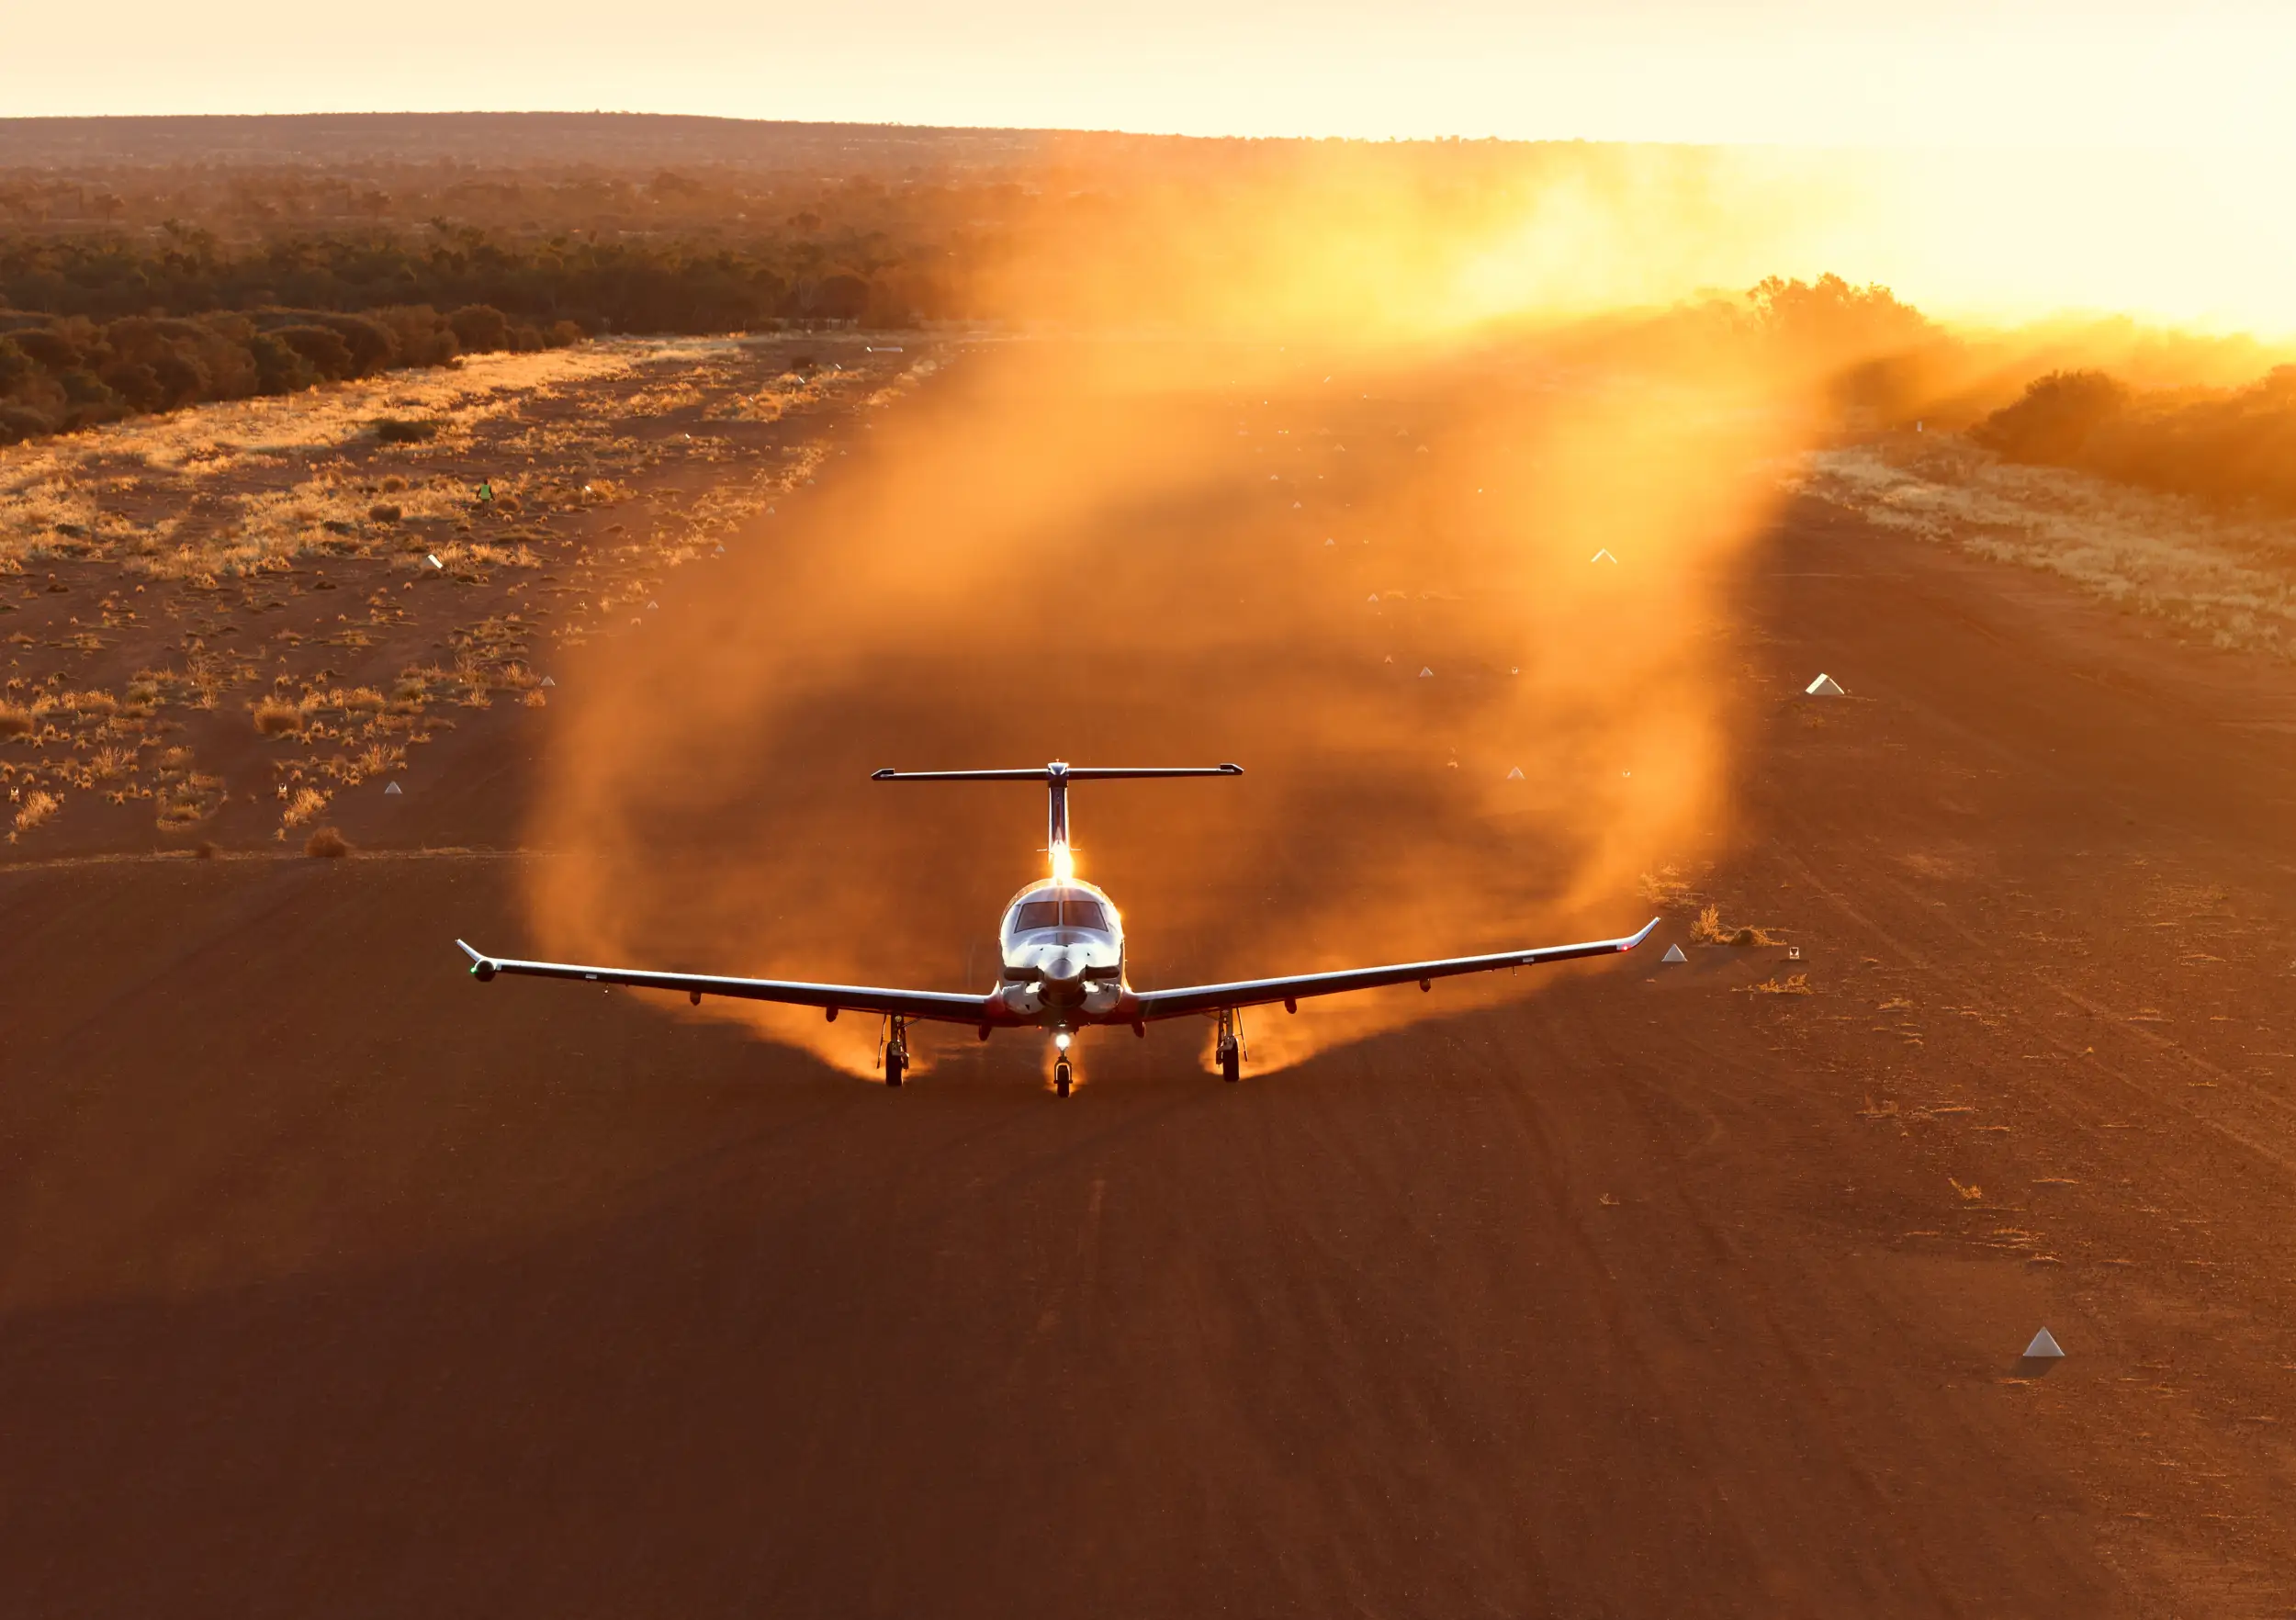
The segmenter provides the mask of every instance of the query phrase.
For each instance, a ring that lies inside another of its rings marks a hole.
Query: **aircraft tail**
[[[1066,789],[1071,782],[1128,779],[1241,776],[1244,768],[1232,763],[1199,768],[1119,768],[1078,767],[1054,760],[1039,769],[935,771],[899,771],[888,768],[872,772],[872,781],[940,782],[1043,782],[1048,787],[1048,849],[1056,877],[1069,876],[1068,852],[1070,842]]]

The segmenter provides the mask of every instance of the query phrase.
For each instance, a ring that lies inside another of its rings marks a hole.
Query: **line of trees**
[[[580,328],[566,321],[542,330],[486,305],[470,305],[443,315],[429,306],[394,306],[360,314],[285,309],[213,313],[192,318],[137,315],[99,322],[80,315],[57,319],[0,313],[0,444],[51,433],[74,431],[136,414],[174,410],[197,402],[287,392],[399,367],[444,364],[460,354],[560,345],[580,338]]]
[[[289,237],[230,248],[202,230],[173,224],[153,237],[0,238],[0,444],[208,400],[277,393],[398,367],[443,364],[461,354],[557,346],[608,332],[704,332],[769,329],[785,321],[906,324],[929,292],[916,278],[839,271],[810,276],[773,250],[676,242],[517,241],[442,225],[419,243],[387,235]]]
[[[441,223],[419,240],[390,233],[294,235],[230,247],[206,230],[174,222],[151,235],[105,234],[56,239],[27,235],[0,239],[0,309],[106,319],[129,314],[184,316],[276,306],[352,312],[423,303],[441,309],[484,304],[539,328],[569,320],[586,331],[708,332],[760,328],[776,320],[898,321],[929,290],[917,277],[886,274],[895,264],[810,268],[783,242],[771,239],[745,245],[684,239],[599,241],[568,235],[520,239]]]

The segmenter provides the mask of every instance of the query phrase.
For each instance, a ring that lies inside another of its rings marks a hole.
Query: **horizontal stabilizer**
[[[1054,763],[1044,767],[1007,770],[901,771],[887,768],[872,772],[873,781],[1016,781],[1035,782],[1226,776],[1243,775],[1242,766],[1232,763],[1199,768],[1090,768]]]

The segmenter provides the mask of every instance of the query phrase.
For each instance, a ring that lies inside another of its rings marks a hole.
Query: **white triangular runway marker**
[[[1519,781],[1525,780],[1525,775],[1520,767],[1514,767],[1509,771],[1506,781]]]
[[[1806,695],[1831,697],[1846,695],[1845,690],[1829,675],[1821,672],[1805,690]]]
[[[658,602],[650,601],[647,604],[648,611],[658,611]]]
[[[1599,549],[1590,559],[1590,563],[1607,561],[1615,566],[1617,562],[1617,558],[1605,548]]]
[[[386,796],[403,796],[401,788],[398,782],[394,782],[388,783],[384,791]]]
[[[1375,604],[1379,602],[1380,599],[1377,593],[1374,593],[1367,598],[1368,602]]]
[[[1661,959],[1663,963],[1687,962],[1686,955],[1683,951],[1678,942],[1671,945]]]
[[[1335,546],[1335,540],[1332,538],[1327,538],[1324,544],[1327,547]]]
[[[543,688],[554,688],[556,683],[554,679],[546,675],[539,683]]]
[[[2062,1358],[2065,1354],[2047,1328],[2043,1326],[2034,1336],[2023,1353],[2023,1359],[2039,1359]]]
[[[1433,672],[1431,668],[1423,667],[1423,669],[1420,672],[1420,678],[1432,678]]]

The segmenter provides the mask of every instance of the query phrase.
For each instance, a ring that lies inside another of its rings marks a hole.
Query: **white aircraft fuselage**
[[[1124,943],[1120,913],[1103,890],[1073,877],[1065,881],[1048,879],[1026,887],[1007,906],[999,928],[1002,970],[997,996],[1013,1020],[1064,1028],[1074,1024],[1114,1021],[1129,994],[1124,982]]]

